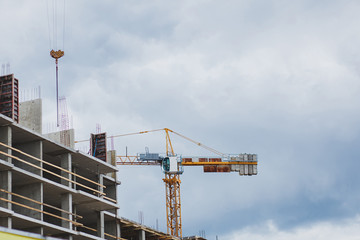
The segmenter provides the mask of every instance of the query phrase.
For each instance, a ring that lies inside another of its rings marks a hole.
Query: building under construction
[[[123,218],[119,215],[117,170],[114,154],[106,151],[106,134],[91,134],[92,151],[91,155],[73,149],[74,139],[73,128],[45,135],[42,134],[41,99],[35,99],[30,101],[19,103],[19,83],[13,74],[0,77],[0,233],[1,239],[10,239],[10,234],[15,239],[51,239],[55,238],[66,239],[179,239],[175,237]]]
[[[90,134],[90,149],[87,154],[74,149],[74,129],[69,129],[68,123],[63,123],[64,117],[60,119],[61,125],[60,130],[46,134],[42,134],[42,103],[40,98],[19,103],[19,81],[11,74],[0,77],[0,239],[18,239],[127,239],[131,240],[186,239],[206,239],[198,236],[182,238],[181,208],[180,199],[180,177],[185,166],[203,166],[204,172],[223,173],[236,172],[241,176],[257,175],[257,154],[240,154],[230,155],[219,152],[167,128],[140,132],[134,134],[140,134],[157,131],[166,131],[166,156],[161,156],[157,153],[147,153],[138,155],[133,158],[117,156],[114,150],[107,151],[107,133]],[[166,188],[167,233],[165,233],[121,217],[119,213],[119,203],[117,165],[161,165],[165,176],[164,180]],[[215,158],[199,157],[182,157],[175,154],[170,139],[169,133],[173,133],[209,150],[220,156]]]

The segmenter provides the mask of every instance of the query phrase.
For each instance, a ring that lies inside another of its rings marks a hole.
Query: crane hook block
[[[57,60],[58,59],[62,57],[63,55],[64,57],[64,51],[60,50],[56,51],[52,50],[50,52],[50,56]]]

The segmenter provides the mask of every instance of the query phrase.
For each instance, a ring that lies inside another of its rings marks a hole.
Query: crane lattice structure
[[[237,172],[241,175],[257,175],[257,154],[238,154],[232,155],[228,154],[224,154],[216,150],[191,139],[167,128],[153,130],[112,136],[112,138],[116,137],[125,136],[148,133],[158,131],[165,131],[166,141],[166,156],[163,157],[156,153],[151,153],[139,154],[135,156],[117,156],[119,161],[117,161],[117,165],[161,165],[165,176],[163,180],[165,184],[166,192],[167,233],[178,237],[182,237],[181,205],[180,188],[181,181],[180,176],[183,172],[183,166],[204,166],[204,172]],[[215,158],[191,157],[183,158],[175,154],[170,137],[169,133],[175,134],[193,143],[210,151],[219,156]]]

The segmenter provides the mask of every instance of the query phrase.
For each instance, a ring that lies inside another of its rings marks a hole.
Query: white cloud
[[[360,216],[355,217],[344,220],[339,220],[318,222],[304,226],[300,226],[293,229],[283,230],[279,229],[274,222],[270,220],[261,226],[255,226],[246,228],[229,234],[224,236],[220,236],[220,240],[241,240],[245,239],[260,240],[301,240],[305,239],[320,240],[335,240],[339,239],[354,240],[358,240],[360,233]]]

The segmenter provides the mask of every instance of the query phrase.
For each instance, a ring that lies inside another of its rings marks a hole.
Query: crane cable
[[[126,136],[143,134],[153,132],[161,131],[170,132],[187,140],[213,153],[222,157],[227,157],[227,155],[223,153],[205,145],[192,139],[181,134],[170,129],[166,128],[162,128],[162,129],[149,130],[145,131],[136,132],[124,134],[109,136],[106,138],[113,138]],[[74,142],[76,143],[86,142],[90,139],[86,139],[84,140],[80,140]]]
[[[49,5],[47,0],[46,0],[47,14],[48,25],[49,35],[50,52],[50,56],[55,59],[56,69],[56,94],[57,116],[57,125],[59,128],[59,90],[58,69],[58,59],[59,59],[64,56],[65,36],[65,0],[63,0],[63,50],[57,49],[58,47],[58,11],[57,0],[53,0],[52,9],[53,17],[52,15],[53,35],[53,41],[51,41],[50,19],[49,12]]]
[[[183,135],[172,130],[165,128],[169,131],[189,141],[212,152],[216,154],[217,155],[224,157],[228,156],[227,155],[216,150],[203,144],[192,139]]]

